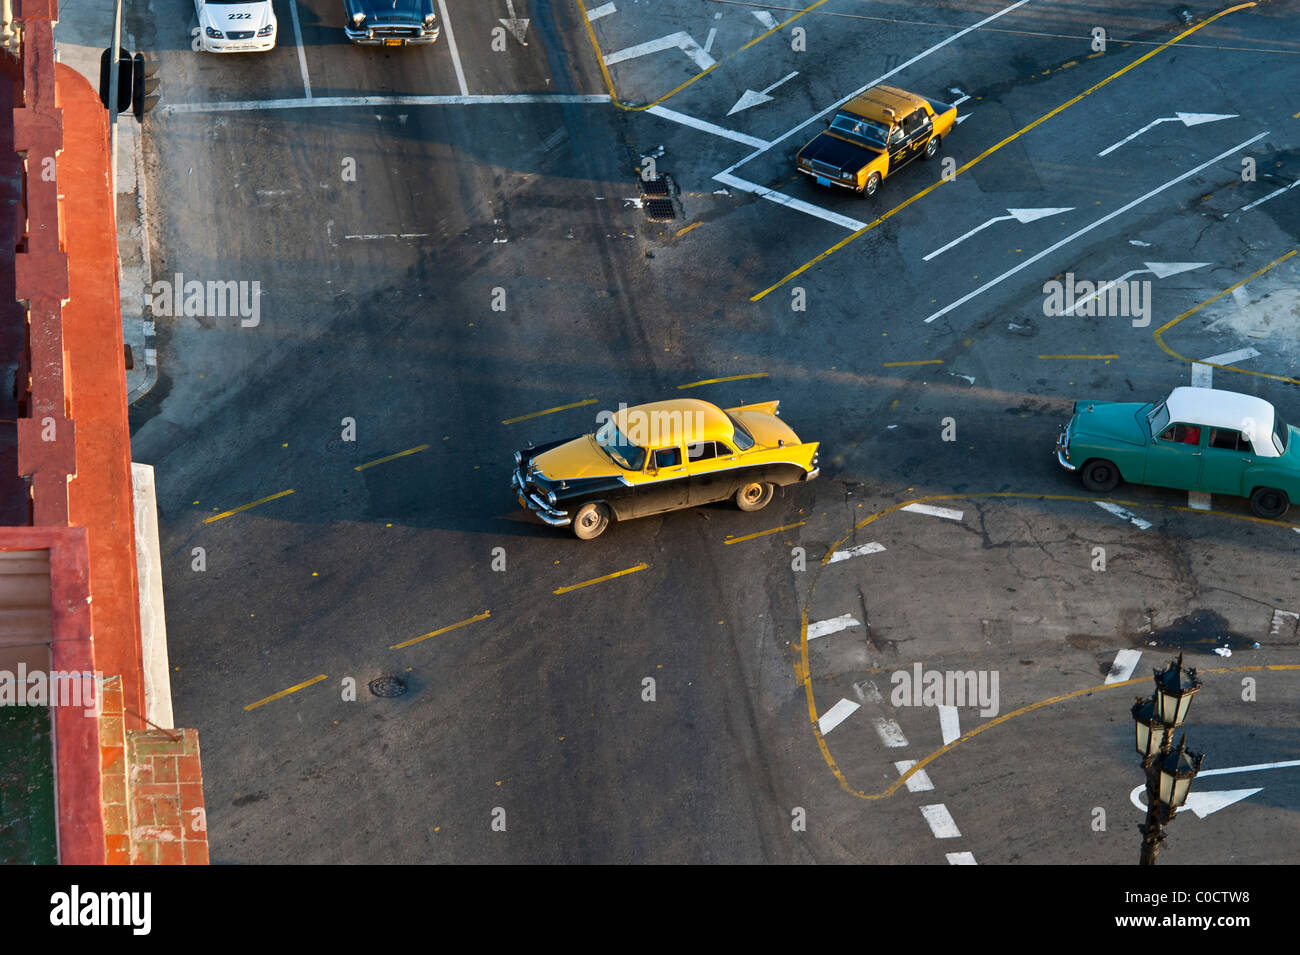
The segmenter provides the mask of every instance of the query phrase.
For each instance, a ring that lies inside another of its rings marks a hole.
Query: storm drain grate
[[[672,195],[672,184],[667,176],[660,176],[650,180],[642,180],[641,185],[641,191],[644,197],[667,197]]]
[[[647,218],[653,221],[663,221],[677,219],[677,213],[673,202],[668,199],[647,199],[643,206]]]
[[[400,678],[393,676],[385,676],[369,681],[368,688],[373,695],[383,698],[394,698],[402,695],[406,692],[407,686]]]

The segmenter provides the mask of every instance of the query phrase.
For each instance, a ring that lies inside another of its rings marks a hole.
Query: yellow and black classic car
[[[874,196],[883,180],[919,156],[929,160],[938,152],[941,142],[955,126],[957,108],[891,86],[876,86],[851,100],[826,121],[827,129],[803,147],[796,156],[796,165],[799,172],[812,178],[820,185],[849,189],[867,198]]]
[[[600,412],[595,432],[517,451],[511,484],[520,504],[551,526],[571,526],[577,537],[588,541],[600,535],[612,520],[625,520],[732,498],[741,510],[758,511],[771,501],[775,487],[811,480],[818,475],[818,442],[804,443],[777,415],[778,401],[722,409],[698,399],[678,399]]]

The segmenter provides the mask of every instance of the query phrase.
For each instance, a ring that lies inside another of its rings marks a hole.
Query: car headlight
[[[206,27],[205,32],[207,37],[215,39],[224,39],[224,35],[221,31],[211,27]]]
[[[359,26],[362,24],[365,19],[365,14],[362,12],[357,12],[352,15],[352,18],[354,25]]]
[[[854,178],[852,173],[846,172],[840,172],[840,178],[844,180],[850,180]]]
[[[514,459],[517,466],[522,463],[522,453],[519,451],[514,451]]]
[[[275,26],[274,24],[268,24],[256,32],[256,37],[265,37],[271,35],[274,30]]]
[[[435,14],[429,12],[424,18],[424,24],[426,28],[431,28],[434,24],[435,18]]]
[[[554,507],[557,503],[557,498],[554,490],[552,490],[547,493],[547,500],[550,505]]]

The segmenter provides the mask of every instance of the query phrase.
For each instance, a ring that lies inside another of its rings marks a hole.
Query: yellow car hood
[[[552,481],[569,480],[592,477],[616,476],[622,472],[598,447],[590,435],[583,435],[536,456],[533,460],[535,466],[540,467],[542,477]]]

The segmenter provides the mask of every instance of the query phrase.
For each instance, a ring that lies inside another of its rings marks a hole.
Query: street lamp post
[[[1155,865],[1161,842],[1166,838],[1165,828],[1185,802],[1193,780],[1199,771],[1204,755],[1186,749],[1184,734],[1175,750],[1171,746],[1173,734],[1186,720],[1193,695],[1202,687],[1194,668],[1183,669],[1181,656],[1155,672],[1155,693],[1150,699],[1137,698],[1131,710],[1135,723],[1135,742],[1147,780],[1147,813],[1145,822],[1139,828],[1143,835],[1140,865]]]

